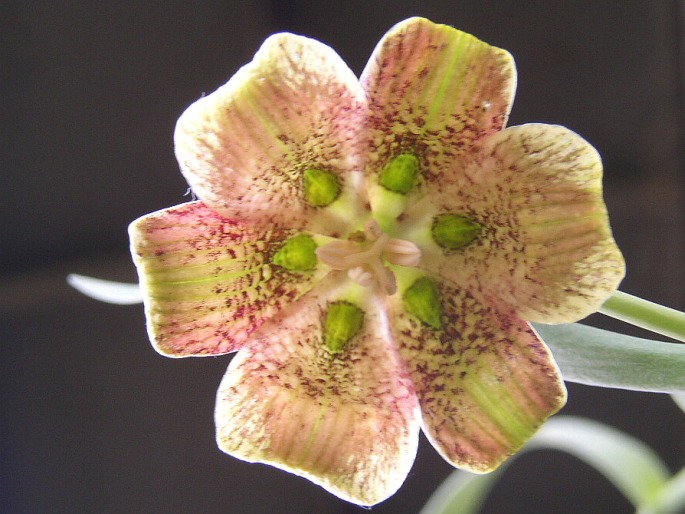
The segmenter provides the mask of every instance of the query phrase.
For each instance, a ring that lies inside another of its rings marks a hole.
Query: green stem
[[[598,311],[603,314],[654,332],[685,342],[685,313],[618,291],[616,291],[613,296],[608,299]]]

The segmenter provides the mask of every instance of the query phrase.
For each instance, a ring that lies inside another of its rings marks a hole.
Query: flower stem
[[[617,290],[602,306],[599,310],[600,313],[657,333],[685,342],[685,313],[633,296]]]

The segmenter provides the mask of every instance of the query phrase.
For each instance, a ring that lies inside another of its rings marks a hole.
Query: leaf
[[[669,393],[685,393],[685,345],[644,339],[578,324],[550,325],[534,324],[535,328],[550,348],[565,380],[595,386],[642,391]]]
[[[601,307],[598,311],[603,314],[651,331],[670,337],[685,343],[685,313],[620,291],[616,291]]]
[[[506,468],[506,464],[490,474],[480,475],[460,470],[454,470],[433,494],[420,512],[420,514],[477,514],[487,495]]]
[[[665,486],[669,474],[666,467],[657,455],[640,441],[609,427],[593,421],[580,418],[562,416],[549,420],[523,450],[547,448],[561,450],[575,456],[595,468],[614,484],[636,507],[640,506],[643,513],[654,512],[652,507],[661,500],[661,491],[670,489]],[[420,514],[473,514],[477,513],[488,492],[502,473],[503,467],[496,472],[488,475],[476,475],[457,470],[443,482],[422,510]],[[678,491],[674,490],[673,499],[678,500]],[[674,509],[658,512],[676,512]]]
[[[672,397],[676,404],[685,412],[685,394],[673,394]]]
[[[608,479],[636,506],[651,503],[670,475],[667,468],[658,455],[640,441],[615,429],[594,421],[571,417],[560,417],[550,420],[532,440],[526,449],[551,448],[567,452],[595,468]]]
[[[67,276],[68,284],[83,294],[97,300],[109,303],[123,305],[130,305],[142,303],[143,297],[140,288],[138,284],[122,283],[94,278],[77,274],[71,274]]]
[[[650,514],[650,512],[656,512],[659,514],[673,514],[682,513],[685,506],[685,468],[683,468],[668,482],[664,486],[655,501],[652,511],[645,510],[641,510],[636,514]]]

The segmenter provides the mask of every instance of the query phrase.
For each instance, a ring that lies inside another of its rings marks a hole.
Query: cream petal
[[[438,25],[421,18],[412,18],[398,24],[385,35],[376,48],[361,77],[361,82],[369,97],[370,119],[370,157],[368,167],[369,196],[375,214],[382,213],[381,226],[388,231],[392,217],[397,216],[409,204],[426,194],[425,187],[426,182],[445,180],[446,164],[469,149],[476,142],[486,136],[502,129],[507,120],[516,87],[515,63],[507,51],[488,45],[468,34],[445,25]],[[418,184],[404,195],[391,191],[380,184],[379,174],[397,155],[414,155],[418,160]]]
[[[524,444],[547,418],[565,404],[566,392],[557,367],[547,348],[528,324],[511,313],[480,303],[469,292],[455,287],[440,278],[435,283],[441,300],[442,328],[433,328],[406,311],[401,295],[392,297],[392,321],[400,346],[400,353],[410,369],[423,414],[423,430],[440,454],[453,465],[478,473],[492,470]],[[406,291],[409,282],[401,275],[401,292]]]
[[[419,206],[405,215],[404,224],[422,249],[422,264],[473,291],[480,291],[483,300],[489,298],[508,303],[524,319],[535,322],[556,323],[577,321],[596,311],[618,286],[625,273],[623,258],[613,239],[602,194],[602,165],[597,151],[578,135],[563,127],[543,124],[530,124],[508,128],[486,139],[470,159],[453,162],[453,179],[433,186],[429,204]],[[431,240],[430,227],[435,215],[442,212],[461,214],[479,223],[483,228],[475,242],[460,250],[449,252],[440,248]]]
[[[363,121],[367,109],[365,94],[353,73],[333,50],[319,41],[283,33],[268,38],[250,63],[239,70],[227,84],[191,105],[178,120],[175,135],[176,154],[183,173],[195,193],[209,206],[224,216],[256,227],[304,229],[335,236],[347,230],[349,223],[368,215],[361,173],[367,142]],[[324,185],[328,194],[319,199],[325,206],[306,201],[304,182],[307,169],[325,173],[333,183]]]
[[[334,278],[339,286],[327,280],[300,301],[264,325],[232,361],[219,389],[216,409],[217,441],[222,450],[245,461],[267,463],[309,479],[345,500],[362,505],[376,504],[393,494],[403,482],[415,458],[419,426],[418,406],[411,382],[393,345],[378,298],[369,294],[367,289],[350,283],[342,273]],[[325,346],[322,324],[332,304],[340,301],[349,302],[363,310],[363,321],[360,330],[340,353],[331,353]]]
[[[327,271],[318,266],[313,269],[300,272],[291,272],[271,262],[273,257],[286,240],[299,233],[295,231],[246,229],[220,216],[200,202],[192,202],[147,215],[133,222],[129,229],[132,255],[138,270],[144,301],[149,336],[155,348],[162,354],[176,357],[224,354],[239,349],[245,341],[266,319],[307,292]]]

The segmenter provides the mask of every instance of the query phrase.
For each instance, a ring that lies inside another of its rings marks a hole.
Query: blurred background
[[[684,3],[674,0],[483,1],[237,0],[114,2],[11,0],[0,3],[0,228],[0,345],[0,511],[10,513],[68,512],[137,513],[364,513],[306,481],[263,465],[245,464],[221,453],[214,444],[213,409],[215,390],[231,357],[173,360],[157,356],[147,340],[141,306],[117,307],[85,298],[66,286],[65,275],[72,272],[131,282],[137,279],[128,253],[127,224],[140,215],[189,200],[173,154],[172,136],[175,120],[188,104],[222,84],[253,55],[267,35],[281,30],[312,36],[334,47],[356,73],[360,72],[379,38],[395,23],[414,14],[454,26],[513,53],[519,70],[518,92],[510,123],[545,122],[566,125],[596,145],[605,162],[605,194],[616,238],[629,266],[622,290],[685,310],[685,176],[683,91]],[[533,452],[519,459],[495,488],[483,513],[631,513],[630,504],[598,473],[563,453]],[[570,384],[566,414],[590,416],[646,441],[675,471],[685,464],[685,417],[668,396],[592,388]],[[402,490],[371,511],[377,513],[416,513],[451,469],[422,438],[417,461]],[[627,331],[626,327],[593,316],[588,322]]]

